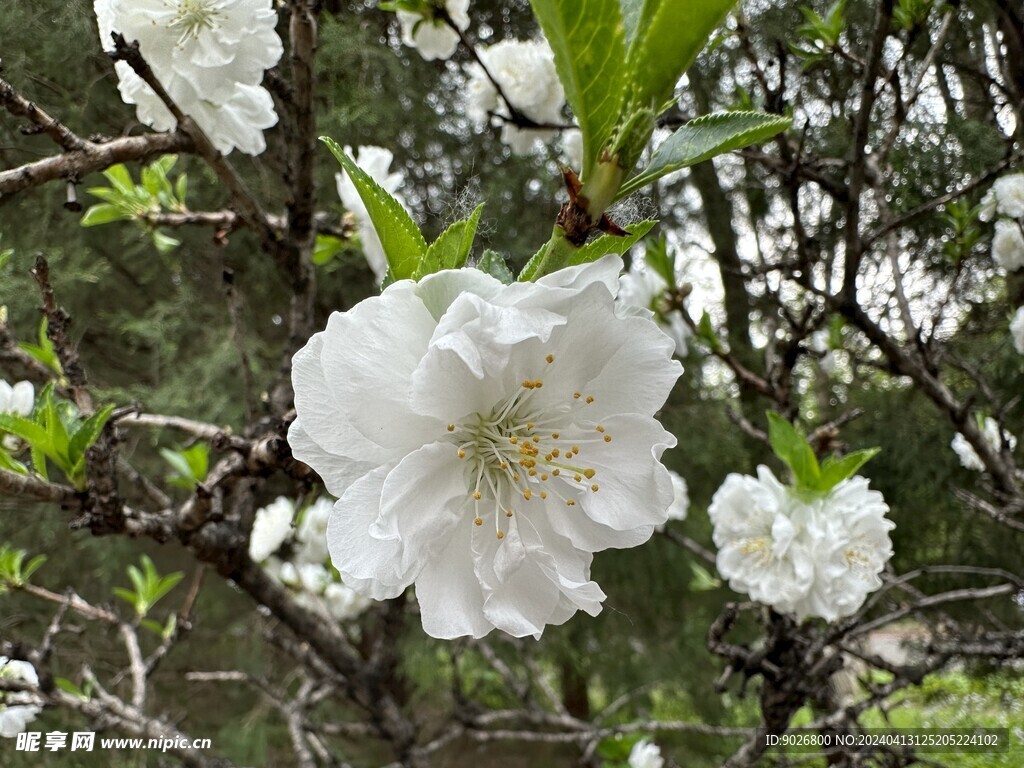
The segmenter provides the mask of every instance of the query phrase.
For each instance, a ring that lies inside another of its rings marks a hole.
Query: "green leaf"
[[[101,225],[130,218],[122,209],[115,205],[108,203],[93,205],[85,212],[80,221],[80,225],[84,227],[89,227]]]
[[[24,464],[8,454],[8,453],[0,447],[0,469],[2,469],[24,475],[28,475],[28,469]]]
[[[702,315],[697,327],[697,337],[705,343],[711,350],[716,351],[721,349],[722,345],[715,330],[709,313],[705,310]]]
[[[659,237],[651,238],[646,243],[644,261],[648,268],[654,271],[669,286],[676,286],[676,281],[674,257],[670,251],[667,236],[663,234]]]
[[[88,700],[88,697],[81,688],[69,679],[61,677],[54,678],[54,684],[61,690],[83,700]]]
[[[803,490],[815,491],[819,489],[821,474],[820,467],[812,449],[803,433],[778,413],[770,411],[767,414],[769,425],[769,438],[772,449],[776,456],[791,469],[796,480],[797,487]]]
[[[24,440],[32,446],[49,446],[49,437],[45,428],[41,425],[17,415],[5,413],[0,413],[0,432],[10,433]]]
[[[791,118],[756,112],[723,112],[702,116],[680,127],[656,149],[648,167],[625,183],[620,190],[617,199],[624,197],[668,174],[720,155],[767,139],[790,126]]]
[[[84,456],[86,451],[98,438],[114,409],[114,405],[109,405],[87,419],[79,426],[71,437],[68,448],[68,456],[72,463],[76,463]]]
[[[705,46],[711,33],[734,4],[736,0],[646,0],[636,22],[632,27],[635,31],[628,53],[628,66],[632,91],[630,99],[641,107],[657,109],[672,98],[675,85]],[[637,15],[634,7],[625,12],[631,20]],[[625,5],[636,5],[635,0]]]
[[[583,136],[584,156],[582,179],[586,180],[615,131],[625,91],[626,61],[625,34],[622,9],[618,0],[531,0],[531,5],[541,27],[553,50],[556,68],[567,98]]]
[[[177,180],[175,188],[175,195],[178,202],[182,205],[185,205],[188,187],[188,178],[186,173],[182,173]]]
[[[706,569],[696,562],[691,561],[690,564],[692,575],[688,588],[692,592],[697,592],[710,591],[721,587],[722,581],[715,577]]]
[[[126,195],[134,195],[135,187],[130,173],[124,164],[116,164],[103,171],[103,175],[111,182],[115,189]]]
[[[318,234],[315,239],[314,248],[312,255],[312,260],[315,265],[322,266],[328,263],[345,250],[345,240],[331,235],[324,235]]]
[[[494,277],[507,285],[512,283],[515,279],[507,264],[501,254],[492,250],[485,250],[476,266],[480,270]]]
[[[328,137],[321,137],[351,179],[381,240],[393,278],[397,280],[413,277],[420,262],[427,250],[427,245],[419,228],[402,205],[350,159],[338,144]]]
[[[480,203],[474,210],[469,218],[452,224],[430,245],[419,265],[415,276],[417,280],[425,276],[442,270],[463,268],[467,260],[474,242],[484,204]]]
[[[609,254],[623,255],[636,243],[644,237],[658,222],[654,220],[645,220],[629,226],[630,233],[625,236],[616,236],[604,234],[579,248],[570,259],[569,265],[573,266],[593,262]]]
[[[158,230],[153,230],[152,235],[153,243],[158,253],[165,254],[172,251],[181,244],[181,241],[173,237],[169,236]]]
[[[821,474],[817,490],[827,492],[843,481],[855,475],[860,468],[880,452],[879,447],[852,452],[840,458],[826,457],[821,466]]]
[[[116,596],[127,602],[135,608],[138,604],[138,597],[136,593],[127,589],[119,587],[114,587],[113,592]]]

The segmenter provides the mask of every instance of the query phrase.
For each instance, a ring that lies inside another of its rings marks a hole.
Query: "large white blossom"
[[[579,609],[598,614],[604,594],[589,576],[593,551],[639,545],[666,519],[674,488],[659,456],[676,441],[651,415],[662,406],[682,367],[671,359],[672,343],[647,317],[618,317],[613,303],[622,260],[612,255],[598,262],[561,271],[531,283],[505,285],[476,269],[446,270],[416,282],[401,280],[345,313],[336,313],[292,360],[297,417],[288,434],[294,455],[317,471],[331,493],[339,497],[328,525],[329,554],[347,585],[375,599],[393,598],[414,582],[424,629],[434,637],[481,636],[496,628],[515,636],[540,635],[546,625],[563,623]]]
[[[1013,271],[1024,268],[1024,232],[1020,223],[1007,219],[1001,219],[995,223],[995,233],[992,243],[992,256],[997,265],[1008,271]]]
[[[951,447],[964,467],[971,470],[981,472],[985,471],[986,467],[974,448],[967,440],[964,435],[958,432],[954,437],[951,443]],[[1008,432],[1000,429],[999,423],[993,417],[986,417],[982,426],[984,438],[994,451],[1001,453],[1004,439],[1012,452],[1015,448],[1017,443],[1016,438]]]
[[[266,148],[263,131],[277,123],[272,97],[261,85],[265,70],[277,64],[284,48],[275,30],[278,16],[268,0],[94,0],[101,42],[106,50],[113,50],[112,31],[119,31],[129,42],[138,42],[139,50],[170,97],[205,132],[219,152],[226,154],[236,148],[248,154],[259,154]],[[177,125],[174,117],[152,90],[123,60],[115,65],[123,101],[136,105],[139,120],[159,131],[171,130]]]
[[[1018,308],[1010,324],[1010,330],[1014,346],[1016,350],[1019,354],[1024,355],[1024,306]]]
[[[30,691],[0,691],[0,737],[11,738],[26,730],[28,723],[38,715],[41,709],[38,697]],[[12,660],[5,656],[0,656],[0,678],[12,681],[18,681],[37,687],[39,683],[38,676],[32,664],[24,661]]]
[[[278,497],[273,503],[256,511],[250,538],[249,549],[249,556],[256,562],[262,562],[279,549],[291,532],[291,525],[295,511],[293,502],[284,497]]]
[[[459,42],[459,34],[439,18],[429,18],[417,13],[406,11],[398,11],[397,16],[401,26],[402,41],[405,45],[415,48],[425,60],[448,59],[454,54]],[[469,0],[444,0],[443,7],[449,17],[459,30],[466,30],[470,22],[468,14]]]
[[[983,221],[989,221],[997,214],[1017,219],[1024,219],[1024,173],[1017,173],[1003,176],[996,180],[982,201],[979,217]]]
[[[517,111],[540,125],[562,124],[565,93],[556,71],[553,52],[546,40],[522,41],[509,39],[481,50],[479,54],[486,70],[475,62],[467,66],[467,115],[479,125],[486,124],[493,114],[502,122],[501,140],[516,154],[527,154],[539,140],[543,141],[554,135],[556,130],[548,128],[522,128],[503,119],[511,117],[509,111],[487,73],[491,75],[501,87],[501,91]]]
[[[354,217],[365,257],[377,280],[378,284],[382,282],[387,272],[388,266],[386,255],[381,241],[369,216],[366,208],[353,182],[345,172],[336,173],[337,191],[343,205]],[[405,180],[404,174],[399,171],[391,172],[390,168],[393,161],[393,155],[391,151],[380,146],[360,146],[354,155],[350,146],[344,148],[345,153],[380,186],[405,207],[405,201],[398,191]]]
[[[661,306],[669,286],[661,276],[652,269],[647,268],[641,261],[633,260],[629,271],[619,277],[619,286],[618,301],[621,306],[636,307],[655,313],[661,328],[674,341],[677,356],[684,357],[688,354],[688,342],[692,334],[685,322],[679,310],[663,311]]]
[[[664,764],[664,759],[661,755],[660,749],[658,745],[646,739],[643,739],[634,744],[628,757],[628,762],[629,768],[662,768]]]
[[[767,467],[760,466],[757,478],[731,473],[714,496],[708,512],[714,527],[713,539],[718,549],[717,568],[733,589],[799,619],[815,616],[831,621],[856,612],[868,594],[882,585],[878,575],[893,553],[888,533],[895,525],[885,517],[889,510],[880,493],[868,489],[868,480],[857,476],[839,483],[828,494],[803,494],[779,482]]]

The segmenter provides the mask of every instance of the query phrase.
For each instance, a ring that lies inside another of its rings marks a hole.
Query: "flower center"
[[[177,0],[177,11],[169,26],[174,29],[180,30],[181,33],[177,44],[182,45],[190,39],[198,38],[199,34],[205,29],[211,29],[215,28],[222,14],[216,9],[215,4],[212,0]]]
[[[469,492],[474,500],[474,525],[483,525],[485,515],[493,514],[497,538],[504,538],[507,521],[534,499],[545,500],[551,495],[569,507],[575,507],[581,493],[598,493],[597,472],[579,456],[595,444],[611,442],[612,437],[603,427],[583,418],[581,411],[594,401],[594,397],[578,392],[571,393],[563,404],[541,407],[532,401],[534,394],[544,386],[541,378],[523,380],[514,394],[499,403],[489,412],[475,414],[463,423],[449,425],[447,430],[453,434],[458,458],[468,463]],[[554,363],[554,355],[547,355],[546,360],[549,366]]]

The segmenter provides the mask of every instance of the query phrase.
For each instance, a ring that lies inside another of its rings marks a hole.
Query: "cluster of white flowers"
[[[546,140],[556,133],[556,128],[522,128],[509,122],[510,111],[487,73],[500,85],[502,93],[517,111],[536,123],[544,125],[561,125],[564,121],[565,92],[556,72],[553,53],[546,39],[534,41],[505,40],[479,51],[479,56],[486,69],[476,62],[467,66],[467,115],[479,125],[485,125],[493,118],[500,121],[502,127],[501,140],[516,154],[522,155],[530,152],[538,141]]]
[[[855,613],[870,593],[882,585],[878,575],[893,554],[888,533],[895,525],[885,517],[889,510],[880,493],[868,489],[868,481],[858,475],[840,483],[826,494],[804,494],[779,482],[768,468],[760,465],[757,478],[731,473],[715,494],[708,512],[714,527],[713,540],[718,548],[717,567],[722,576],[728,579],[732,589],[799,619],[814,616],[831,621]]]
[[[10,414],[25,417],[29,416],[33,410],[35,393],[33,384],[28,381],[21,381],[12,386],[6,380],[0,379],[0,414]],[[7,435],[3,437],[2,446],[7,449],[12,451],[18,448],[20,441],[12,435]]]
[[[677,356],[686,357],[688,350],[688,341],[692,335],[679,310],[662,311],[662,305],[669,286],[661,276],[638,260],[634,259],[629,270],[619,278],[619,291],[617,299],[621,305],[651,311],[659,322],[659,326],[674,341]]]
[[[328,556],[327,545],[327,524],[334,502],[322,497],[303,511],[299,525],[293,531],[292,522],[296,512],[294,502],[284,497],[279,497],[269,505],[257,511],[250,538],[249,553],[252,559],[262,564],[267,573],[296,592],[295,599],[299,604],[322,613],[338,621],[349,621],[359,616],[371,603],[368,599],[358,594],[347,585],[338,581],[325,563]],[[274,555],[291,539],[290,555],[286,559]]]
[[[992,244],[992,255],[997,264],[1008,271],[1024,268],[1024,198],[1024,173],[1015,173],[998,178],[982,200],[979,218],[987,222],[998,216],[1003,217],[995,222],[995,233]]]
[[[658,459],[676,441],[654,418],[681,372],[670,341],[648,317],[618,315],[614,302],[622,261],[613,255],[594,263],[563,270],[532,282],[507,285],[475,269],[445,270],[415,282],[403,279],[344,313],[336,313],[294,358],[292,372],[297,416],[288,435],[294,455],[317,471],[331,493],[339,497],[327,529],[331,559],[348,585],[375,599],[395,598],[414,582],[424,630],[434,637],[482,636],[496,628],[515,636],[540,635],[547,624],[562,624],[578,610],[598,614],[605,594],[589,577],[593,552],[642,544],[666,518],[674,496],[670,475]]]
[[[961,433],[957,433],[951,442],[951,446],[965,468],[975,471],[982,472],[987,469],[974,448]],[[1016,438],[1008,432],[1000,429],[999,423],[993,417],[986,417],[982,426],[985,440],[994,451],[1001,452],[1004,440],[1012,452],[1015,448],[1017,443]]]
[[[1019,354],[1024,355],[1024,306],[1017,309],[1010,325],[1010,330],[1015,349]]]
[[[182,111],[192,117],[218,150],[226,155],[236,148],[253,156],[265,150],[263,131],[278,123],[271,95],[261,85],[265,70],[276,65],[284,50],[276,30],[277,14],[269,0],[93,0],[102,47],[113,51],[112,32],[120,32],[128,42],[137,42],[142,55],[165,90]],[[122,60],[115,65],[123,101],[137,106],[137,119],[159,131],[173,130],[176,119],[149,86]]]
[[[424,60],[447,59],[454,54],[460,39],[458,33],[440,18],[407,11],[398,11],[397,15],[401,28],[402,40],[405,45],[416,48]],[[466,30],[470,22],[468,14],[469,0],[443,0],[442,6],[449,19],[460,30]]]
[[[343,205],[354,217],[365,257],[376,277],[378,285],[382,282],[387,272],[388,266],[386,255],[380,238],[369,216],[366,208],[353,182],[343,170],[336,174],[337,190]],[[391,172],[392,152],[384,148],[376,146],[360,146],[354,156],[350,147],[346,146],[343,151],[380,186],[405,207],[405,201],[397,191],[406,180],[402,172]]]
[[[0,691],[0,737],[13,738],[26,729],[28,723],[36,717],[41,710],[40,701],[36,695],[28,691],[14,691],[10,692]],[[26,683],[37,687],[39,683],[38,676],[32,664],[24,661],[12,660],[4,656],[0,656],[0,678]]]
[[[658,745],[646,739],[642,739],[635,744],[631,750],[628,760],[628,764],[629,768],[663,768],[664,762],[660,749]]]

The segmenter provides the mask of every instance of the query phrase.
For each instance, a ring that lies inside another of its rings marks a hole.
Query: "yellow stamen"
[[[612,436],[607,434],[604,436],[604,440],[606,443],[611,442],[612,438]]]
[[[499,540],[504,538],[504,534],[503,532],[499,530],[497,533],[497,537]]]
[[[596,492],[599,490],[599,486],[596,484],[592,484],[591,487],[592,492]]]
[[[450,424],[447,427],[447,431],[452,432],[454,431],[455,427],[454,425]]]
[[[602,426],[598,425],[596,428],[596,429],[599,433],[603,433],[605,432],[605,428]]]
[[[482,496],[481,492],[477,491],[473,493],[473,498],[477,500],[480,500]]]
[[[546,356],[546,360],[549,364],[554,362],[554,357],[551,353]]]
[[[458,451],[458,458],[462,459],[465,458],[466,454],[464,450],[460,449]]]
[[[556,439],[555,440],[559,439],[559,433],[555,432],[554,431],[551,435],[552,439]]]
[[[594,402],[594,400],[593,396],[589,396],[586,398],[586,402],[589,404]]]
[[[566,501],[567,506],[575,506],[575,501],[571,499],[570,499]]]
[[[478,517],[474,519],[474,524],[477,526],[482,526],[483,522],[482,518]]]
[[[532,491],[530,489],[526,489],[523,493],[524,499],[526,500],[530,500],[532,495]]]

